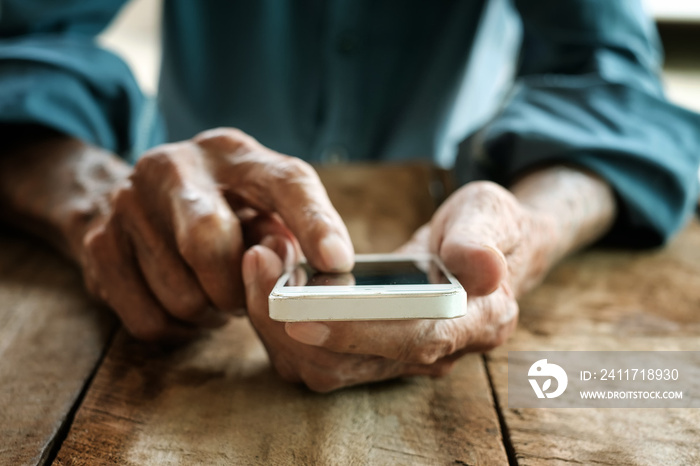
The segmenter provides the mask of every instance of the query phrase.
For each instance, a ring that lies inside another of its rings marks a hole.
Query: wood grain
[[[349,389],[326,395],[315,394],[300,386],[284,383],[270,368],[265,351],[245,319],[240,319],[207,338],[185,347],[167,350],[141,344],[120,332],[98,372],[56,461],[60,465],[145,464],[256,464],[273,465],[304,464],[508,464],[483,360],[478,354],[463,358],[451,376],[441,379],[415,378]],[[436,203],[428,188],[440,175],[426,167],[369,168],[357,166],[320,170],[330,196],[348,224],[358,251],[385,251],[393,249],[411,236],[413,230],[429,219]]]
[[[59,433],[81,392],[99,360],[116,325],[115,319],[104,309],[96,306],[87,299],[77,270],[69,264],[32,240],[25,239],[3,230],[0,234],[0,440],[0,465],[44,464]]]
[[[508,396],[507,351],[544,350],[700,350],[700,225],[696,219],[668,248],[654,251],[632,252],[598,250],[580,254],[562,263],[541,286],[522,301],[520,325],[510,343],[489,354],[488,366],[509,432],[518,463],[528,465],[581,463],[619,465],[700,464],[700,409],[505,409]]]
[[[147,347],[120,333],[97,376],[58,457],[58,464],[74,465],[123,464],[143,465],[148,464],[451,464],[498,464],[506,461],[498,426],[481,358],[476,355],[464,359],[453,376],[442,379],[417,378],[349,389],[326,395],[314,394],[300,386],[284,383],[270,369],[264,351],[246,320],[241,319],[211,337],[185,348],[167,351]]]

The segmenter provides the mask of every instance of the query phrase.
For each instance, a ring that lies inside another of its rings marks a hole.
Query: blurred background
[[[663,79],[669,99],[679,105],[700,113],[700,0],[643,0],[650,13],[655,19],[664,46],[665,56]],[[160,57],[160,14],[163,0],[131,0],[112,24],[99,38],[101,44],[122,56],[130,66],[143,90],[149,94],[156,95]],[[700,210],[700,199],[698,205]]]
[[[678,104],[700,112],[700,0],[644,0],[651,13],[656,19],[664,44],[666,55],[664,78],[669,97]],[[158,66],[160,59],[159,41],[162,0],[132,0],[123,10],[120,15],[110,27],[99,39],[104,46],[118,53],[129,63],[143,89],[150,94],[155,94],[157,86]]]
[[[664,83],[670,100],[684,107],[700,112],[700,0],[643,0],[656,21],[665,48]],[[131,67],[143,89],[151,95],[156,94],[160,56],[159,38],[160,34],[160,17],[163,0],[132,0],[113,23],[99,38],[102,45],[121,55]]]

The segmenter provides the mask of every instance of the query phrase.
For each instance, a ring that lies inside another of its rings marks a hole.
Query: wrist
[[[82,263],[84,237],[96,226],[105,222],[112,212],[111,199],[120,186],[125,184],[132,170],[126,162],[101,149],[81,143],[77,146],[69,146],[70,155],[61,166],[63,174],[59,182],[67,184],[58,189],[60,196],[49,211],[50,222],[58,227],[70,257],[79,263]]]
[[[521,224],[521,232],[523,244],[527,249],[526,259],[521,262],[518,272],[511,272],[510,284],[515,296],[519,297],[540,283],[549,271],[562,258],[562,251],[567,243],[559,221],[551,212],[543,211],[521,203],[524,212]]]
[[[616,204],[613,192],[609,185],[599,177],[582,169],[564,166],[552,166],[531,173],[519,180],[511,189],[522,206],[529,212],[538,233],[534,248],[543,259],[531,263],[531,274],[535,282],[560,260],[567,255],[597,240],[607,232],[613,223],[616,213]]]
[[[617,212],[616,201],[611,187],[602,179],[596,175],[583,169],[565,166],[553,166],[533,172],[519,180],[511,189],[521,204],[543,214],[549,214],[554,221],[558,235],[557,248],[562,256],[589,244],[603,236],[611,227]]]
[[[0,195],[5,220],[48,241],[72,259],[80,262],[83,237],[90,226],[109,212],[109,197],[112,190],[129,175],[131,169],[126,163],[103,150],[64,136],[58,136],[37,142],[15,147],[12,151],[4,154],[0,163]]]
[[[109,193],[94,192],[82,196],[78,196],[67,199],[50,212],[50,223],[55,226],[58,232],[62,247],[67,256],[79,264],[83,264],[84,246],[84,240],[89,231],[98,225],[105,222],[109,215]]]

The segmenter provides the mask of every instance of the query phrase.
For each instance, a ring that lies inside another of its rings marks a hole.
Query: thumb
[[[247,308],[251,320],[256,328],[260,325],[268,325],[272,323],[268,314],[268,297],[274,286],[284,270],[283,263],[277,254],[264,246],[256,245],[251,248],[244,254],[242,267],[243,271],[243,279],[245,287]]]
[[[503,188],[478,184],[461,191],[437,212],[431,233],[431,250],[439,255],[444,264],[458,279],[468,293],[474,296],[485,296],[496,290],[508,274],[508,265],[504,253],[512,250],[517,244],[519,236],[517,225],[517,203]]]
[[[475,296],[485,296],[495,291],[507,275],[507,263],[504,255],[498,248],[485,242],[479,243],[477,238],[465,236],[461,229],[456,228],[448,230],[439,249],[439,256],[445,265],[455,276],[463,286],[468,294]]]

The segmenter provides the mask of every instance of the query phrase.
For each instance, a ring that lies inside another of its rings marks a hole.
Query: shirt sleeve
[[[523,21],[523,45],[518,75],[513,89],[498,116],[480,132],[479,139],[482,143],[483,158],[498,181],[507,184],[524,171],[554,163],[580,166],[599,174],[611,184],[618,199],[619,217],[605,241],[627,246],[650,246],[662,244],[683,225],[692,212],[698,193],[698,167],[700,155],[700,116],[671,104],[665,99],[659,77],[661,50],[655,27],[638,0],[613,1],[603,0],[514,0]]]
[[[115,55],[99,47],[94,38],[111,20],[125,2],[124,0],[70,0],[58,2],[51,0],[3,0],[0,5],[0,124],[11,125],[22,124],[41,125],[126,156],[136,141],[140,117],[145,109],[146,101],[126,64]]]

